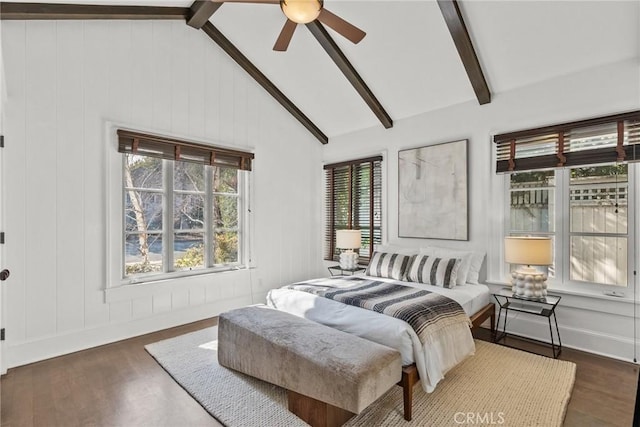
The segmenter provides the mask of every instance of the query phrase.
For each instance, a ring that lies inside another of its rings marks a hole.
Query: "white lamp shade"
[[[361,234],[360,230],[336,230],[336,247],[339,249],[357,249],[361,247]]]
[[[505,237],[505,261],[512,264],[531,265],[551,265],[553,260],[552,253],[552,239],[545,237]]]
[[[283,12],[287,18],[296,23],[301,24],[305,24],[314,21],[319,16],[321,8],[321,3],[317,0],[285,0],[280,2],[281,7]]]

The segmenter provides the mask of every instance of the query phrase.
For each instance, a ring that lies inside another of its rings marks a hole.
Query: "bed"
[[[306,292],[283,287],[271,290],[267,296],[267,305],[370,340],[398,350],[402,356],[403,366],[403,376],[400,384],[404,390],[405,418],[410,421],[413,385],[420,380],[423,389],[427,392],[432,392],[448,370],[476,351],[470,329],[467,324],[466,330],[453,333],[430,346],[422,345],[412,327],[405,321],[372,311],[342,303]],[[360,276],[365,280],[372,280],[416,288],[443,295],[456,301],[468,316],[473,327],[477,327],[490,317],[492,331],[494,326],[494,306],[489,301],[490,292],[486,285],[478,284],[461,284],[450,289],[442,287],[378,277]],[[354,277],[333,277],[312,280],[304,282],[313,285],[335,287],[348,286]]]

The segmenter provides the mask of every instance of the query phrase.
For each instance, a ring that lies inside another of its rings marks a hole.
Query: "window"
[[[509,228],[506,234],[514,236],[533,236],[550,237],[555,241],[555,171],[533,171],[510,174],[509,179]],[[555,269],[553,265],[549,269],[549,276],[553,278]]]
[[[617,286],[627,286],[628,226],[628,192],[629,188],[627,164],[574,168],[569,170],[569,270],[570,280]]]
[[[339,252],[335,245],[336,231],[344,229],[356,229],[361,231],[361,244],[359,262],[364,264],[368,263],[374,246],[381,243],[382,223],[382,175],[381,168],[382,156],[325,165],[326,186],[325,190],[326,202],[325,251],[325,260],[338,260]]]
[[[204,145],[200,146],[171,139],[119,130],[119,151],[123,152],[123,195],[124,201],[122,278],[136,281],[149,277],[156,279],[160,275],[204,272],[246,264],[245,248],[246,242],[247,182],[253,154],[233,152]]]
[[[640,142],[640,111],[618,115],[501,135],[494,137],[497,146],[497,171],[515,171],[507,176],[508,208],[508,224],[505,231],[507,235],[551,236],[554,242],[554,263],[549,269],[550,286],[573,286],[627,287],[630,280],[630,268],[633,264],[633,230],[629,225],[629,217],[633,217],[633,205],[629,200],[635,192],[633,176],[636,166],[625,161],[640,160],[640,151],[636,152],[636,147]],[[554,165],[555,169],[542,169]]]
[[[628,279],[628,248],[630,240],[628,234],[628,224],[629,164],[610,164],[606,165],[556,170],[521,172],[509,175],[509,217],[507,235],[549,236],[553,238],[556,257],[553,265],[549,267],[548,276],[563,281],[587,283],[626,287]],[[566,230],[562,234],[555,230]],[[563,254],[563,248],[567,248],[567,252]],[[563,276],[562,271],[568,272]]]

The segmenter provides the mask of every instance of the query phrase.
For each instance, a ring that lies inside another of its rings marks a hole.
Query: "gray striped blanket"
[[[470,325],[470,320],[462,308],[456,301],[439,294],[395,283],[389,283],[358,277],[346,277],[302,282],[283,287],[290,289],[306,292],[350,305],[370,310],[400,319],[408,323],[416,333],[422,344],[428,343],[430,338],[440,331],[448,326],[463,323]]]

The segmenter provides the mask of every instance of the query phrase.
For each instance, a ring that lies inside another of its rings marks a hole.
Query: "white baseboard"
[[[213,317],[227,310],[251,304],[250,296],[242,296],[208,304],[165,313],[129,322],[118,324],[111,324],[61,335],[53,336],[35,341],[19,343],[5,349],[4,372],[8,368],[12,368],[114,342],[153,332]]]
[[[560,337],[563,345],[561,346],[628,362],[633,362],[634,354],[634,342],[632,338],[602,333],[578,328],[559,325],[560,327]],[[528,317],[509,318],[507,325],[507,333],[512,333],[525,337],[550,343],[549,328],[548,323],[544,320],[527,316]],[[553,325],[554,335],[555,337],[555,325]]]

